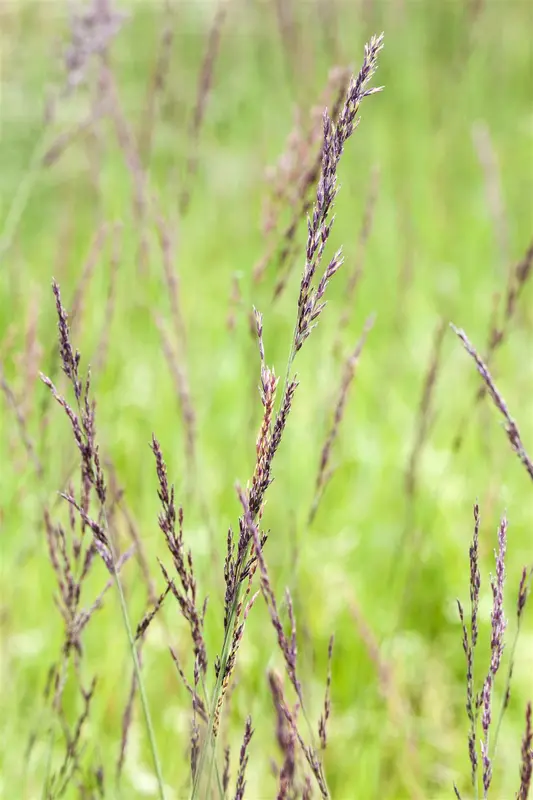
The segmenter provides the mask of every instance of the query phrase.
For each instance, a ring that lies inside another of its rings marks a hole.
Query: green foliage
[[[449,798],[452,784],[469,785],[464,663],[455,597],[467,598],[472,503],[480,501],[482,574],[493,569],[492,549],[500,514],[508,511],[508,614],[512,622],[521,567],[530,562],[532,488],[488,403],[474,404],[479,379],[452,333],[446,334],[434,397],[435,419],[419,460],[413,502],[405,492],[405,479],[434,332],[442,317],[464,328],[483,353],[497,294],[504,295],[509,267],[523,255],[531,239],[532,147],[530,13],[525,3],[389,3],[337,4],[338,63],[357,65],[369,34],[385,29],[386,41],[376,81],[387,89],[362,107],[362,121],[343,157],[331,252],[343,244],[346,264],[332,282],[327,307],[298,365],[299,389],[276,462],[263,523],[270,536],[265,551],[278,598],[287,584],[293,593],[298,626],[301,677],[313,720],[320,715],[330,633],[335,632],[332,707],[325,766],[333,798]],[[298,49],[283,51],[273,4],[230,3],[198,143],[198,165],[187,215],[179,213],[190,143],[187,132],[212,8],[178,3],[168,79],[157,103],[148,181],[176,241],[176,260],[187,332],[187,367],[197,421],[198,461],[194,475],[188,474],[182,418],[153,314],[173,325],[156,228],[150,221],[146,264],[138,258],[142,230],[132,207],[133,181],[109,120],[73,140],[53,166],[40,168],[34,155],[88,115],[92,91],[83,86],[61,103],[51,130],[42,125],[46,89],[63,81],[55,44],[66,35],[66,20],[51,3],[10,5],[2,10],[3,43],[0,168],[0,235],[19,187],[26,183],[18,220],[0,257],[0,354],[7,380],[19,394],[45,475],[39,479],[20,439],[14,414],[3,397],[0,416],[0,628],[2,639],[0,797],[37,797],[47,772],[51,715],[43,695],[48,669],[59,656],[63,633],[42,523],[42,507],[56,504],[56,492],[77,455],[65,420],[36,379],[37,369],[59,376],[51,277],[58,279],[68,308],[99,224],[121,222],[120,257],[108,354],[103,369],[94,371],[98,440],[116,475],[162,591],[156,558],[167,558],[157,522],[156,474],[149,446],[152,431],[159,437],[185,518],[185,539],[193,551],[201,596],[210,595],[206,640],[212,662],[222,643],[223,565],[228,525],[236,525],[240,511],[233,485],[251,477],[259,419],[259,359],[247,320],[253,304],[263,312],[267,363],[283,376],[305,253],[305,225],[298,232],[299,259],[283,297],[273,303],[274,264],[259,285],[252,280],[253,267],[265,250],[259,219],[266,190],[264,170],[284,149],[296,102],[306,111],[318,101],[333,62],[329,44],[312,3],[293,3]],[[192,681],[189,633],[170,601],[148,634],[142,667],[169,799],[181,796],[187,782],[190,699],[175,673],[166,645],[175,646]],[[117,598],[111,591],[85,632],[84,670],[99,677],[86,732],[85,768],[103,762],[109,798],[115,796],[112,783],[132,665]],[[246,714],[254,720],[247,797],[274,797],[270,758],[277,758],[274,715],[266,678],[267,667],[283,665],[262,600],[249,616],[238,663],[228,734],[235,772]],[[110,49],[123,111],[134,136],[143,128],[149,87],[167,18],[162,4],[131,4],[130,19]],[[492,367],[530,451],[533,443],[532,288],[526,285],[515,318]],[[493,782],[494,797],[512,797],[517,788],[524,705],[531,693],[532,626],[525,613],[509,713],[503,724]],[[378,315],[361,358],[332,459],[337,468],[311,527],[307,524],[322,447],[331,419],[343,365],[371,311]],[[97,363],[111,274],[108,241],[88,283],[72,336],[85,365]],[[381,183],[360,284],[340,351],[333,350],[373,165],[380,167]],[[499,165],[511,263],[503,261],[484,171],[471,134],[476,122],[486,124]],[[136,708],[123,781],[123,797],[141,797],[156,790],[142,716]],[[134,625],[146,609],[146,588],[134,559],[123,569],[124,590]],[[376,665],[353,612],[357,605],[394,676],[394,688],[385,698]],[[232,331],[227,326],[232,279],[237,273],[242,294]],[[481,637],[487,637],[490,625],[489,588],[482,585]],[[89,605],[107,578],[99,564],[83,601]],[[468,421],[461,451],[451,445],[466,416]],[[67,691],[64,704],[73,720],[80,709]],[[61,757],[61,730],[56,728],[52,759]],[[117,515],[118,535],[128,545],[125,520]],[[29,332],[35,323],[38,347],[33,359]]]

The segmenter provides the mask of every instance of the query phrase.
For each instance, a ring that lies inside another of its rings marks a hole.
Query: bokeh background
[[[469,796],[465,669],[455,598],[468,602],[472,504],[480,502],[482,586],[478,679],[488,668],[493,552],[500,515],[508,514],[507,596],[508,642],[514,637],[516,597],[522,567],[532,562],[533,488],[487,399],[475,401],[480,378],[451,330],[440,327],[453,320],[485,354],[496,319],[502,319],[509,277],[531,243],[533,214],[533,11],[526,0],[345,0],[110,3],[116,13],[103,27],[76,28],[71,19],[99,5],[20,1],[1,4],[0,187],[0,349],[3,391],[0,400],[0,627],[2,642],[0,796],[8,798],[39,798],[50,763],[61,758],[61,732],[48,736],[57,724],[44,693],[47,676],[62,647],[63,625],[53,600],[56,587],[41,520],[45,505],[59,518],[66,513],[56,496],[77,457],[67,422],[38,379],[39,369],[63,383],[58,361],[52,275],[59,281],[67,309],[75,309],[73,340],[92,371],[98,438],[112,484],[123,492],[113,524],[117,541],[128,547],[132,524],[142,541],[158,592],[163,586],[156,559],[167,557],[157,522],[157,483],[149,442],[156,432],[185,513],[185,537],[194,554],[200,592],[210,597],[206,634],[212,662],[220,647],[226,532],[240,516],[234,485],[251,477],[260,415],[258,349],[249,328],[253,305],[263,312],[267,362],[284,376],[305,252],[305,221],[297,227],[284,292],[274,297],[281,273],[277,256],[291,202],[278,202],[280,224],[266,233],[265,216],[274,195],[272,170],[295,137],[313,129],[334,67],[358,69],[370,34],[386,31],[375,82],[386,89],[361,105],[361,121],[342,158],[332,247],[344,247],[345,265],[328,288],[328,305],[296,365],[300,383],[268,496],[263,526],[270,531],[265,551],[278,597],[290,586],[298,622],[300,673],[310,713],[318,719],[323,698],[329,636],[336,634],[326,770],[333,798],[441,798],[453,796],[453,781]],[[247,623],[225,735],[237,754],[247,713],[254,721],[246,797],[275,797],[270,761],[279,758],[266,670],[283,666],[264,603],[258,601]],[[85,735],[84,765],[103,764],[110,798],[132,665],[116,597],[111,591],[85,631],[83,669],[99,678]],[[169,798],[186,796],[190,703],[167,651],[170,643],[180,652],[188,676],[193,675],[186,628],[175,604],[169,603],[147,636],[143,668]],[[533,287],[526,282],[491,367],[528,448],[533,451]],[[532,695],[533,627],[529,608],[517,647],[511,701],[502,729],[493,778],[493,798],[515,796],[525,704]],[[329,428],[346,360],[371,312],[377,316],[363,351],[331,457],[335,472],[309,524],[320,453]],[[122,797],[154,797],[156,789],[142,717],[136,706],[123,778]],[[178,283],[187,344],[168,362],[163,343],[176,337],[164,257]],[[145,612],[148,591],[134,558],[122,573],[133,621]],[[172,364],[182,370],[196,421],[194,464]],[[102,105],[102,54],[113,77],[114,113]],[[103,566],[96,565],[83,602],[89,605],[107,580]],[[78,698],[66,694],[66,714],[76,719]],[[21,436],[20,418],[35,451],[32,458]],[[352,298],[346,291],[354,271],[360,275]],[[427,412],[421,410],[434,361]],[[253,269],[270,253],[261,276]],[[496,688],[496,708],[502,701],[503,682]]]

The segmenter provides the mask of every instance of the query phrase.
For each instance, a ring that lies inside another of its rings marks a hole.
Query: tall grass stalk
[[[66,413],[71,425],[75,441],[80,454],[82,494],[81,506],[71,494],[59,493],[79,515],[83,522],[92,531],[94,547],[112,576],[118,593],[123,621],[130,646],[136,679],[138,684],[155,772],[160,800],[165,800],[163,779],[153,726],[130,619],[119,573],[120,561],[112,541],[106,507],[107,490],[105,477],[101,465],[99,447],[95,439],[95,402],[90,399],[90,368],[84,381],[80,375],[80,353],[72,347],[68,315],[63,305],[59,286],[54,280],[52,285],[58,319],[58,342],[62,368],[72,386],[76,401],[76,412],[59,393],[50,379],[41,373],[41,378],[53,396]],[[90,518],[88,513],[91,493],[94,489],[99,506],[99,521]]]
[[[254,492],[254,501],[250,508],[250,523],[244,527],[254,526],[261,513],[266,490],[271,481],[271,464],[282,437],[297,382],[290,375],[296,355],[316,325],[325,305],[324,296],[329,282],[343,264],[343,258],[340,249],[332,256],[317,284],[313,283],[317,269],[321,268],[324,251],[334,222],[332,213],[338,191],[337,168],[346,142],[358,125],[357,115],[361,101],[366,97],[380,91],[382,87],[368,89],[368,83],[377,68],[377,58],[383,46],[383,35],[372,37],[365,46],[363,63],[359,72],[349,83],[344,104],[335,120],[331,119],[326,109],[323,116],[323,142],[320,174],[316,190],[316,200],[308,219],[308,232],[305,264],[299,290],[295,328],[291,340],[284,386],[278,412],[272,421],[272,405],[275,399],[277,380],[273,372],[265,365],[262,335],[262,318],[259,312],[255,314],[261,361],[262,399],[265,413],[258,440],[258,458],[250,492]],[[247,565],[255,544],[249,530],[248,538],[235,566],[235,589],[231,599],[221,652],[219,668],[211,701],[206,734],[193,784],[192,800],[198,800],[203,779],[206,778],[206,792],[209,793],[216,759],[216,727],[222,704],[224,689],[231,677],[226,671],[231,657],[235,652],[235,626],[243,594],[243,580],[246,576]],[[209,752],[210,761],[204,777]],[[326,787],[324,796],[330,796]]]

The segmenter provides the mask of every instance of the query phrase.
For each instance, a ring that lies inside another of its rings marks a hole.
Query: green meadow
[[[67,674],[60,719],[45,691],[50,668],[61,656],[65,635],[43,521],[44,509],[68,531],[68,507],[57,493],[78,480],[78,455],[67,418],[38,377],[43,371],[73,403],[72,390],[60,367],[52,277],[60,284],[83,374],[90,363],[98,443],[107,480],[111,534],[121,553],[139,537],[157,595],[166,588],[157,559],[173,569],[158,522],[160,507],[151,438],[158,437],[184,518],[184,540],[193,553],[200,605],[206,595],[207,690],[214,686],[213,663],[223,641],[225,537],[242,512],[235,489],[251,480],[261,419],[259,350],[249,319],[254,307],[262,313],[266,362],[284,380],[306,250],[306,222],[299,217],[285,290],[275,297],[281,269],[274,254],[259,281],[253,270],[292,218],[288,202],[281,200],[279,229],[268,239],[263,229],[265,205],[272,195],[267,169],[278,162],[298,118],[305,129],[335,65],[358,71],[369,36],[385,31],[385,43],[372,84],[385,89],[361,102],[360,121],[339,163],[335,221],[324,258],[342,246],[345,260],[326,291],[327,308],[293,364],[299,384],[274,466],[260,528],[269,535],[263,551],[284,622],[286,586],[292,594],[297,627],[298,673],[314,730],[323,707],[330,634],[335,634],[325,770],[332,798],[439,800],[453,796],[454,781],[463,798],[475,797],[470,781],[465,658],[456,598],[468,609],[473,503],[479,502],[481,594],[474,682],[479,690],[490,662],[492,592],[499,519],[507,515],[506,645],[493,699],[494,718],[502,705],[516,625],[517,592],[523,568],[533,564],[533,486],[489,397],[476,399],[482,380],[448,322],[462,328],[483,357],[490,349],[491,331],[504,320],[509,281],[531,244],[533,215],[533,16],[528,2],[438,0],[227,2],[197,131],[191,126],[217,5],[213,2],[122,2],[127,17],[104,57],[113,82],[114,113],[102,106],[102,62],[98,53],[89,58],[81,81],[69,90],[62,55],[71,37],[67,3],[19,1],[1,5],[0,144],[0,607],[0,798],[48,798],[46,782],[64,760],[64,721],[74,727],[82,709],[72,664]],[[136,697],[120,788],[115,777],[133,662],[114,586],[83,631],[79,671],[85,686],[98,679],[81,737],[79,769],[62,796],[98,797],[96,769],[102,768],[105,798],[159,797],[142,708]],[[281,761],[268,670],[285,671],[265,601],[259,596],[247,620],[220,735],[219,756],[231,745],[230,798],[234,795],[245,718],[253,721],[245,797],[254,800],[278,796],[272,765]],[[168,799],[190,796],[191,701],[168,651],[172,645],[190,682],[194,681],[190,631],[171,595],[147,632],[142,654],[142,672]],[[489,368],[519,427],[525,449],[533,453],[533,281],[525,280]],[[516,649],[510,700],[500,731],[489,799],[510,800],[518,791],[526,703],[533,698],[533,609],[526,607]],[[371,313],[376,319],[363,348],[331,452],[331,477],[310,520],[321,453],[331,425],[346,364]],[[135,553],[120,571],[133,627],[150,605],[142,565]],[[97,559],[83,588],[81,606],[89,608],[110,577]],[[178,332],[168,269],[178,283],[182,332]],[[360,232],[372,191],[376,197],[364,248]],[[193,456],[186,418],[188,403],[195,413]],[[361,272],[352,297],[347,289],[356,268]],[[166,358],[165,342],[174,343],[174,360]]]

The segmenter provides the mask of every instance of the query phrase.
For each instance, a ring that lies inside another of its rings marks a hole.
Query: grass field
[[[2,644],[0,798],[47,798],[46,780],[62,763],[66,745],[61,720],[74,727],[82,709],[75,670],[68,671],[60,718],[44,694],[50,667],[59,660],[65,637],[43,523],[44,508],[67,526],[68,510],[58,494],[78,460],[68,421],[37,376],[41,370],[73,401],[60,366],[52,277],[59,282],[83,368],[91,364],[98,440],[106,474],[111,532],[121,552],[131,545],[131,522],[142,542],[157,594],[165,587],[156,559],[172,566],[157,520],[160,505],[151,436],[159,439],[184,517],[185,544],[192,549],[200,599],[209,594],[205,636],[209,656],[208,687],[214,686],[213,662],[221,647],[227,529],[242,515],[234,484],[246,485],[254,471],[256,439],[262,416],[259,353],[249,322],[253,305],[263,313],[266,360],[283,382],[305,257],[306,226],[301,218],[286,289],[273,299],[280,272],[273,257],[258,281],[253,270],[269,248],[261,220],[270,189],[264,173],[283,153],[299,107],[305,127],[335,65],[359,70],[365,41],[384,29],[385,45],[373,83],[386,88],[361,104],[361,120],[339,164],[339,192],[327,258],[342,244],[346,261],[327,289],[327,308],[294,365],[300,383],[273,470],[261,527],[270,533],[264,551],[284,621],[284,587],[291,590],[297,622],[299,673],[309,717],[318,721],[324,698],[329,637],[335,633],[325,770],[332,798],[446,798],[457,784],[463,798],[472,797],[467,739],[465,660],[455,598],[468,605],[473,503],[480,503],[481,603],[476,685],[479,689],[490,659],[493,556],[501,515],[508,517],[506,604],[509,627],[493,708],[500,708],[516,621],[516,598],[523,567],[533,564],[533,487],[488,398],[476,402],[480,376],[452,330],[445,327],[433,384],[427,380],[440,327],[453,321],[485,355],[496,318],[503,319],[510,274],[531,245],[533,214],[533,13],[528,2],[405,0],[381,2],[226,2],[200,125],[190,133],[216,3],[121,3],[128,16],[106,53],[114,100],[113,113],[101,105],[103,60],[93,55],[81,83],[65,93],[67,75],[58,53],[70,41],[66,4],[56,1],[1,4],[0,187],[0,628]],[[63,796],[97,797],[95,770],[102,766],[106,799],[159,796],[141,707],[136,699],[120,790],[114,780],[133,665],[116,591],[112,587],[84,630],[81,680],[98,679],[81,738],[80,771]],[[260,596],[247,620],[221,736],[231,747],[231,788],[235,784],[245,717],[253,719],[245,798],[277,797],[271,762],[281,760],[267,672],[285,669],[266,606]],[[172,644],[191,683],[193,663],[188,627],[171,596],[147,632],[141,666],[168,798],[189,797],[190,700],[167,650]],[[526,281],[490,366],[530,453],[533,449],[533,286]],[[517,647],[510,703],[503,721],[489,798],[508,800],[517,793],[526,702],[533,697],[533,624],[527,607]],[[360,358],[331,457],[335,471],[310,522],[320,455],[331,423],[346,361],[372,312],[377,316]],[[147,585],[135,554],[120,573],[133,626],[147,609]],[[170,234],[185,334],[177,332],[159,233]],[[83,590],[82,607],[89,607],[109,577],[102,563],[95,562]],[[159,330],[176,348],[175,360],[191,397],[179,397]],[[372,186],[377,194],[363,259],[360,232]],[[195,413],[194,458],[184,422],[188,401]],[[363,268],[352,300],[347,287],[357,265]],[[281,207],[281,228],[292,218],[288,204]],[[45,123],[47,98],[59,98]]]

